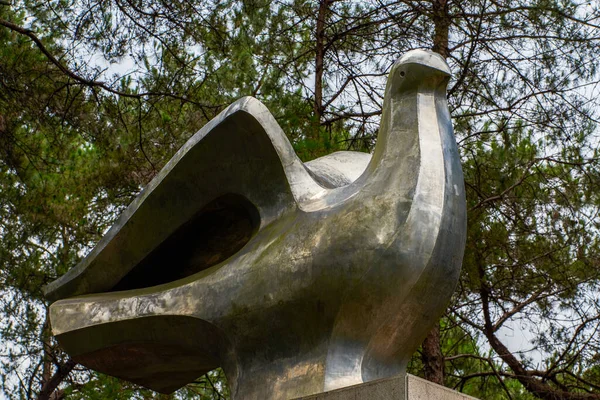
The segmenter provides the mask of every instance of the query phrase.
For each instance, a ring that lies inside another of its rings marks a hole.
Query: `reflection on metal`
[[[378,142],[373,156],[350,152],[335,153],[303,165],[273,117],[261,103],[251,97],[238,100],[191,138],[121,216],[115,225],[81,263],[46,288],[47,296],[55,301],[50,310],[53,333],[67,352],[82,365],[164,392],[172,392],[219,365],[225,369],[234,399],[290,399],[402,373],[412,353],[443,311],[457,282],[464,248],[466,223],[463,178],[446,100],[446,87],[450,72],[441,56],[418,50],[407,53],[393,65],[387,85]]]

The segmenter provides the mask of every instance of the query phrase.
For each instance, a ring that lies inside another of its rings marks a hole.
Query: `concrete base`
[[[474,398],[433,383],[412,375],[408,374],[406,375],[373,381],[328,392],[300,398],[294,400],[478,400]]]

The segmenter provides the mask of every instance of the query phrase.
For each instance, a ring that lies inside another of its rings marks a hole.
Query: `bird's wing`
[[[315,180],[325,187],[330,188],[336,188],[348,185],[357,180],[364,172],[371,160],[371,155],[367,153],[352,151],[339,151],[334,153],[324,156],[308,162],[305,165]]]
[[[45,288],[46,295],[51,301],[78,295],[161,284],[163,279],[175,279],[209,267],[235,253],[249,238],[253,231],[271,222],[282,214],[323,193],[324,189],[312,178],[294,152],[292,147],[274,118],[263,104],[249,96],[235,102],[205,126],[184,145],[123,213],[113,226],[84,260]],[[162,276],[159,281],[153,280],[153,274]],[[201,250],[190,252],[189,248]]]

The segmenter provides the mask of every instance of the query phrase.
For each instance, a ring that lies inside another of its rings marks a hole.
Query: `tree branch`
[[[520,383],[530,392],[537,397],[546,400],[589,400],[600,399],[600,394],[591,394],[574,393],[554,388],[540,379],[534,378],[530,372],[526,370],[524,366],[508,349],[496,336],[494,332],[494,325],[491,320],[489,305],[489,288],[485,280],[484,272],[483,268],[479,265],[478,270],[480,281],[480,294],[484,317],[484,334],[488,340],[489,344],[505,363],[512,369]]]
[[[76,365],[77,363],[70,358],[66,363],[59,365],[56,371],[52,377],[46,382],[44,384],[38,396],[37,400],[50,400],[53,393],[58,387],[60,383],[64,380]]]
[[[51,63],[55,65],[61,72],[70,78],[83,85],[90,87],[96,87],[104,90],[110,93],[118,95],[123,97],[139,99],[151,96],[158,96],[169,97],[194,104],[203,107],[218,109],[222,105],[209,105],[198,102],[183,96],[164,92],[155,92],[151,91],[140,93],[130,93],[114,89],[104,82],[86,78],[79,75],[72,71],[61,63],[42,42],[32,30],[24,28],[0,18],[0,25],[5,27],[15,32],[30,38]]]

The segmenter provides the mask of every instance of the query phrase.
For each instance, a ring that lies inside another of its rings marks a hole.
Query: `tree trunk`
[[[44,324],[42,330],[42,335],[41,339],[43,344],[43,353],[42,372],[41,383],[43,387],[51,378],[51,374],[52,364],[51,356],[50,339],[51,334],[49,326],[49,314],[50,313],[46,312],[46,316]]]
[[[314,112],[317,127],[319,125],[323,114],[323,78],[324,68],[325,46],[325,32],[327,16],[332,0],[319,0],[319,6],[316,27],[315,76],[315,89]]]
[[[449,55],[448,43],[450,22],[451,22],[450,17],[448,14],[448,5],[447,0],[432,0],[432,18],[434,25],[434,33],[432,50],[447,59]]]
[[[444,360],[441,349],[440,338],[440,327],[438,322],[428,334],[422,344],[422,352],[421,356],[424,367],[424,377],[429,381],[442,385],[444,385]]]

